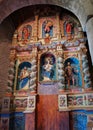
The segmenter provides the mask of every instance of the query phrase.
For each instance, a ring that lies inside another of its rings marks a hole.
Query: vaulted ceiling
[[[1,22],[8,16],[13,12],[21,8],[31,5],[44,4],[48,4],[57,5],[59,6],[67,9],[74,13],[80,20],[83,25],[87,19],[87,18],[89,15],[93,15],[93,0],[0,0],[0,22]]]
[[[1,25],[0,30],[3,30],[3,32],[5,28],[8,28],[6,32],[9,32],[10,29],[10,34],[8,34],[9,36],[10,38],[10,36],[14,30],[16,25],[18,25],[18,21],[21,21],[19,20],[17,15],[20,15],[20,18],[21,20],[27,17],[26,11],[27,9],[26,7],[30,6],[31,9],[32,7],[32,5],[44,5],[42,4],[46,5],[47,4],[52,5],[56,5],[63,8],[68,10],[76,15],[80,21],[84,31],[85,31],[86,26],[86,22],[92,17],[93,17],[93,0],[0,0],[0,22],[2,26]],[[17,9],[18,10],[20,9],[19,13],[16,13]],[[10,14],[14,14],[12,15],[10,16],[12,17],[7,17],[11,15]],[[24,6],[26,8],[23,10]],[[24,11],[22,13],[21,9],[22,10]],[[0,36],[2,35],[0,32]],[[28,11],[29,13],[29,8]],[[7,33],[6,34],[7,36]]]

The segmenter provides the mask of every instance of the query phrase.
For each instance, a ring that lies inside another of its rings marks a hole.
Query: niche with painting
[[[41,55],[40,62],[40,69],[39,80],[42,81],[52,81],[56,80],[56,59],[54,55],[50,53],[45,53]]]
[[[31,67],[31,63],[27,62],[21,62],[23,63],[19,64],[18,71],[17,81],[17,85],[16,89],[18,90],[25,89],[29,89],[30,85],[30,79]]]
[[[78,59],[74,57],[71,57],[67,59],[66,60],[64,64],[65,68],[65,81],[66,89],[72,89],[80,87],[82,87],[82,78],[81,73],[79,60]]]

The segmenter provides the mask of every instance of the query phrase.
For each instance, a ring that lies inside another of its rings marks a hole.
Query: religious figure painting
[[[53,25],[52,21],[48,20],[47,20],[43,22],[42,27],[42,34],[44,38],[46,37],[50,37],[48,36],[52,37],[53,35]]]
[[[26,43],[26,42],[30,40],[32,35],[32,29],[31,25],[25,25],[25,27],[24,25],[20,31],[19,30],[18,36],[18,40],[21,41],[21,40],[24,41],[25,45]]]
[[[68,58],[65,62],[65,82],[66,86],[68,89],[76,87],[81,87],[82,85],[82,80],[80,71],[80,67],[79,62],[76,58],[72,57],[73,58]]]
[[[54,54],[53,56],[51,53],[47,53],[41,56],[40,65],[40,81],[51,81],[56,79],[56,66]]]
[[[31,70],[31,63],[27,62],[24,62],[20,64],[18,68],[18,75],[17,86],[17,90],[24,89],[28,89],[29,87],[30,76]]]
[[[29,39],[30,39],[31,33],[31,29],[32,29],[30,25],[27,25],[23,27],[22,34],[22,39],[26,40]]]
[[[64,35],[66,36],[70,36],[79,37],[77,36],[81,35],[79,31],[80,31],[81,27],[80,28],[80,23],[76,21],[78,20],[68,17],[65,17],[63,26],[64,30]]]
[[[74,34],[74,22],[73,22],[70,20],[66,20],[64,23],[64,33],[65,35],[69,35]]]

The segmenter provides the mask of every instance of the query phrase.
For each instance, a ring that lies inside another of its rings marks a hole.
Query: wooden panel
[[[35,130],[35,113],[34,112],[32,113],[26,113],[25,116],[25,130]]]
[[[69,113],[67,112],[59,112],[58,109],[58,99],[57,95],[40,95],[39,97],[38,95],[37,103],[38,101],[37,105],[37,109],[36,124],[36,130],[69,130]]]

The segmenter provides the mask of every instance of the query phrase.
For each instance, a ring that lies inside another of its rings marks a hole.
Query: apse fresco
[[[82,85],[82,79],[81,75],[80,66],[78,59],[77,59],[73,57],[69,58],[65,61],[65,83],[67,88],[69,89],[70,88],[81,87]]]
[[[24,62],[20,64],[18,68],[18,75],[17,86],[17,90],[24,89],[28,89],[29,88],[29,84],[31,69],[31,63],[27,62]]]
[[[40,62],[40,81],[51,81],[56,80],[56,63],[54,55],[53,55],[50,53],[45,53],[47,54],[43,54],[41,57]]]

